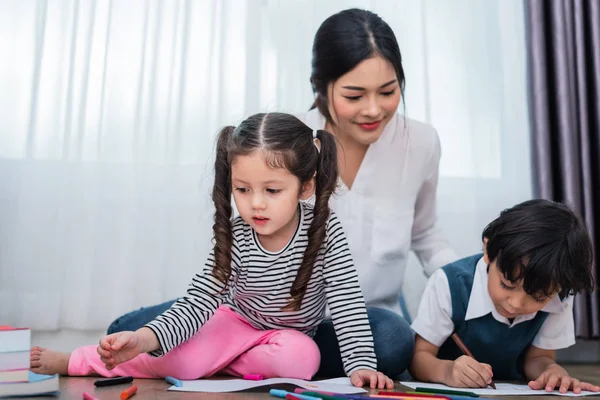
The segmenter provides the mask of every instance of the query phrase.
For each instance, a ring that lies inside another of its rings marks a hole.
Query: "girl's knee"
[[[277,347],[277,354],[279,369],[278,375],[282,377],[310,380],[317,373],[320,363],[320,352],[314,340],[302,333],[295,330],[283,330],[277,333],[277,337],[274,343]]]
[[[198,354],[188,349],[183,345],[175,348],[170,352],[159,358],[150,358],[149,362],[156,375],[162,378],[169,376],[182,380],[193,380],[206,377],[210,369],[211,365],[207,365]]]

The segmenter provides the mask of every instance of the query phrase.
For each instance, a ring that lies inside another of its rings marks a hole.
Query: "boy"
[[[583,224],[565,205],[543,200],[530,200],[506,210],[483,230],[484,253],[456,261],[435,272],[429,280],[412,327],[416,334],[415,352],[410,369],[412,376],[417,380],[442,383],[456,387],[488,387],[493,377],[500,380],[519,380],[528,379],[530,388],[551,391],[558,386],[561,393],[571,390],[578,394],[582,390],[599,391],[600,387],[574,379],[555,362],[555,350],[568,347],[575,343],[573,316],[573,294],[593,288],[592,271],[592,244]],[[450,337],[455,332],[477,360],[464,355]]]

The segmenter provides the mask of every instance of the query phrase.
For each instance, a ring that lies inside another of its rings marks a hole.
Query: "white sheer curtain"
[[[0,2],[0,226],[0,322],[40,329],[102,329],[121,312],[181,295],[194,271],[202,264],[210,246],[212,207],[209,199],[214,135],[223,124],[236,124],[243,116],[260,111],[304,112],[313,101],[309,82],[312,39],[319,25],[330,14],[356,5],[379,13],[394,29],[401,47],[407,76],[406,115],[433,123],[439,131],[443,147],[439,200],[440,223],[461,255],[476,251],[482,226],[502,208],[530,196],[530,183],[522,0],[394,0],[350,1],[288,0],[117,1],[105,0],[7,0]],[[409,280],[423,280],[417,272]]]

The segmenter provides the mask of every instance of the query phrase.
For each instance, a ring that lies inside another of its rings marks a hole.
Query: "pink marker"
[[[98,400],[98,399],[91,395],[85,392],[83,394],[83,399],[88,400]]]
[[[260,374],[245,374],[244,376],[243,374],[243,379],[248,380],[263,380],[263,376]]]

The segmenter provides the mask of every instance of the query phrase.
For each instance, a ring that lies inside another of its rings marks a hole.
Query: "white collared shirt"
[[[399,299],[410,250],[414,251],[427,275],[450,262],[455,261],[458,257],[440,231],[436,223],[436,193],[441,150],[438,135],[432,126],[396,114],[387,125],[378,140],[369,146],[350,191],[340,179],[339,190],[331,199],[330,205],[340,220],[346,233],[367,306],[384,308],[400,314]],[[326,121],[317,109],[296,116],[313,129],[324,129]]]
[[[438,270],[430,277],[422,298],[417,315],[411,326],[414,331],[428,341],[436,346],[440,347],[454,331],[454,325],[452,321],[452,303],[448,280],[444,271]],[[533,340],[532,345],[542,349],[553,350],[567,348],[575,343],[575,339],[573,315],[573,296],[568,296],[563,302],[557,294],[540,310],[550,313]],[[512,323],[497,312],[489,295],[487,287],[488,281],[487,265],[482,257],[477,264],[466,313],[465,320],[469,320],[485,316],[491,312],[495,320],[511,326],[533,319],[537,313],[522,315],[515,318]]]

